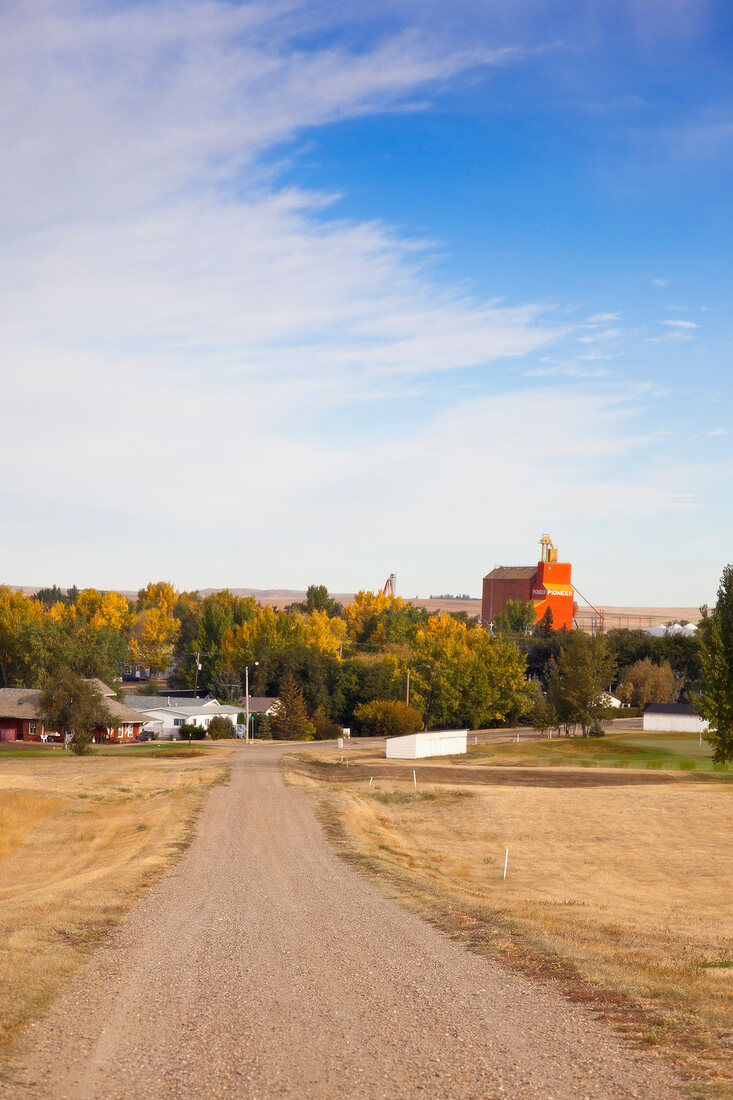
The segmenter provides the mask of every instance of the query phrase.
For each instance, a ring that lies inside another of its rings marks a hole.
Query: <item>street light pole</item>
[[[249,665],[246,665],[245,672],[245,714],[246,718],[245,733],[245,744],[249,743],[249,725],[250,721],[249,700]],[[256,667],[260,662],[254,662]]]

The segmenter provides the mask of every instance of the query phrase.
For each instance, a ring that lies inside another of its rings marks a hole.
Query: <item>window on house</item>
[[[174,718],[174,727],[177,727],[182,725],[183,723],[183,719],[181,718]]]
[[[29,734],[35,735],[37,731],[37,720],[29,720]]]

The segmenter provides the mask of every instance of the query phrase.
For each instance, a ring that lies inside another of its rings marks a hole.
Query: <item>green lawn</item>
[[[733,775],[733,766],[712,764],[710,747],[704,738],[701,746],[698,738],[667,733],[651,734],[639,734],[635,730],[633,734],[609,733],[603,738],[554,738],[546,740],[483,746],[470,750],[469,758],[478,763],[513,766],[563,766],[640,768],[710,772]]]
[[[105,756],[138,755],[142,754],[151,756],[162,751],[170,755],[176,752],[184,753],[192,747],[204,751],[212,746],[197,741],[193,742],[190,747],[187,742],[147,742],[136,744],[91,746],[91,754]],[[11,757],[28,758],[32,757],[65,756],[74,759],[74,754],[69,750],[64,750],[60,744],[45,745],[41,743],[28,743],[28,747],[23,747],[22,743],[14,742],[0,743],[0,759]]]

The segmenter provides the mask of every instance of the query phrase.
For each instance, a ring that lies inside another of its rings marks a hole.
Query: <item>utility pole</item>
[[[245,730],[245,744],[249,743],[249,725],[250,721],[249,698],[249,665],[245,665],[245,715],[246,719]],[[254,662],[256,667],[260,662]]]

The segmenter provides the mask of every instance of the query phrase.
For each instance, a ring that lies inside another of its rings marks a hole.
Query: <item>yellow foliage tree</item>
[[[97,629],[104,627],[120,632],[126,628],[131,618],[130,608],[127,599],[118,592],[101,592],[92,588],[80,591],[75,603],[69,607],[69,611],[75,611],[77,615],[82,615]]]
[[[357,592],[352,603],[345,610],[349,638],[354,642],[382,645],[389,642],[405,641],[410,631],[409,614],[410,606],[398,596],[361,590]]]
[[[170,663],[174,646],[180,627],[179,621],[159,607],[149,607],[140,612],[135,619],[130,630],[129,647],[132,660],[143,667],[150,669],[152,674],[163,672]]]
[[[223,659],[240,672],[263,649],[283,649],[300,643],[323,653],[340,656],[340,648],[346,636],[346,624],[342,619],[329,617],[325,611],[278,613],[271,607],[258,607],[253,618],[227,631],[222,646]]]
[[[161,581],[155,583],[151,582],[138,592],[138,610],[155,607],[167,614],[172,612],[178,598],[178,592],[171,583]]]
[[[465,725],[472,728],[516,716],[530,703],[530,694],[526,680],[526,659],[513,643],[491,636],[479,626],[467,625],[444,613],[429,617],[427,624],[416,632],[414,651],[416,667],[413,678],[414,691],[426,712],[426,719],[445,725]]]
[[[7,586],[0,586],[0,657],[3,685],[7,687],[10,682],[23,686],[35,686],[27,680],[33,680],[39,661],[39,654],[43,644],[43,606],[34,599],[25,597],[22,591],[12,592]]]

